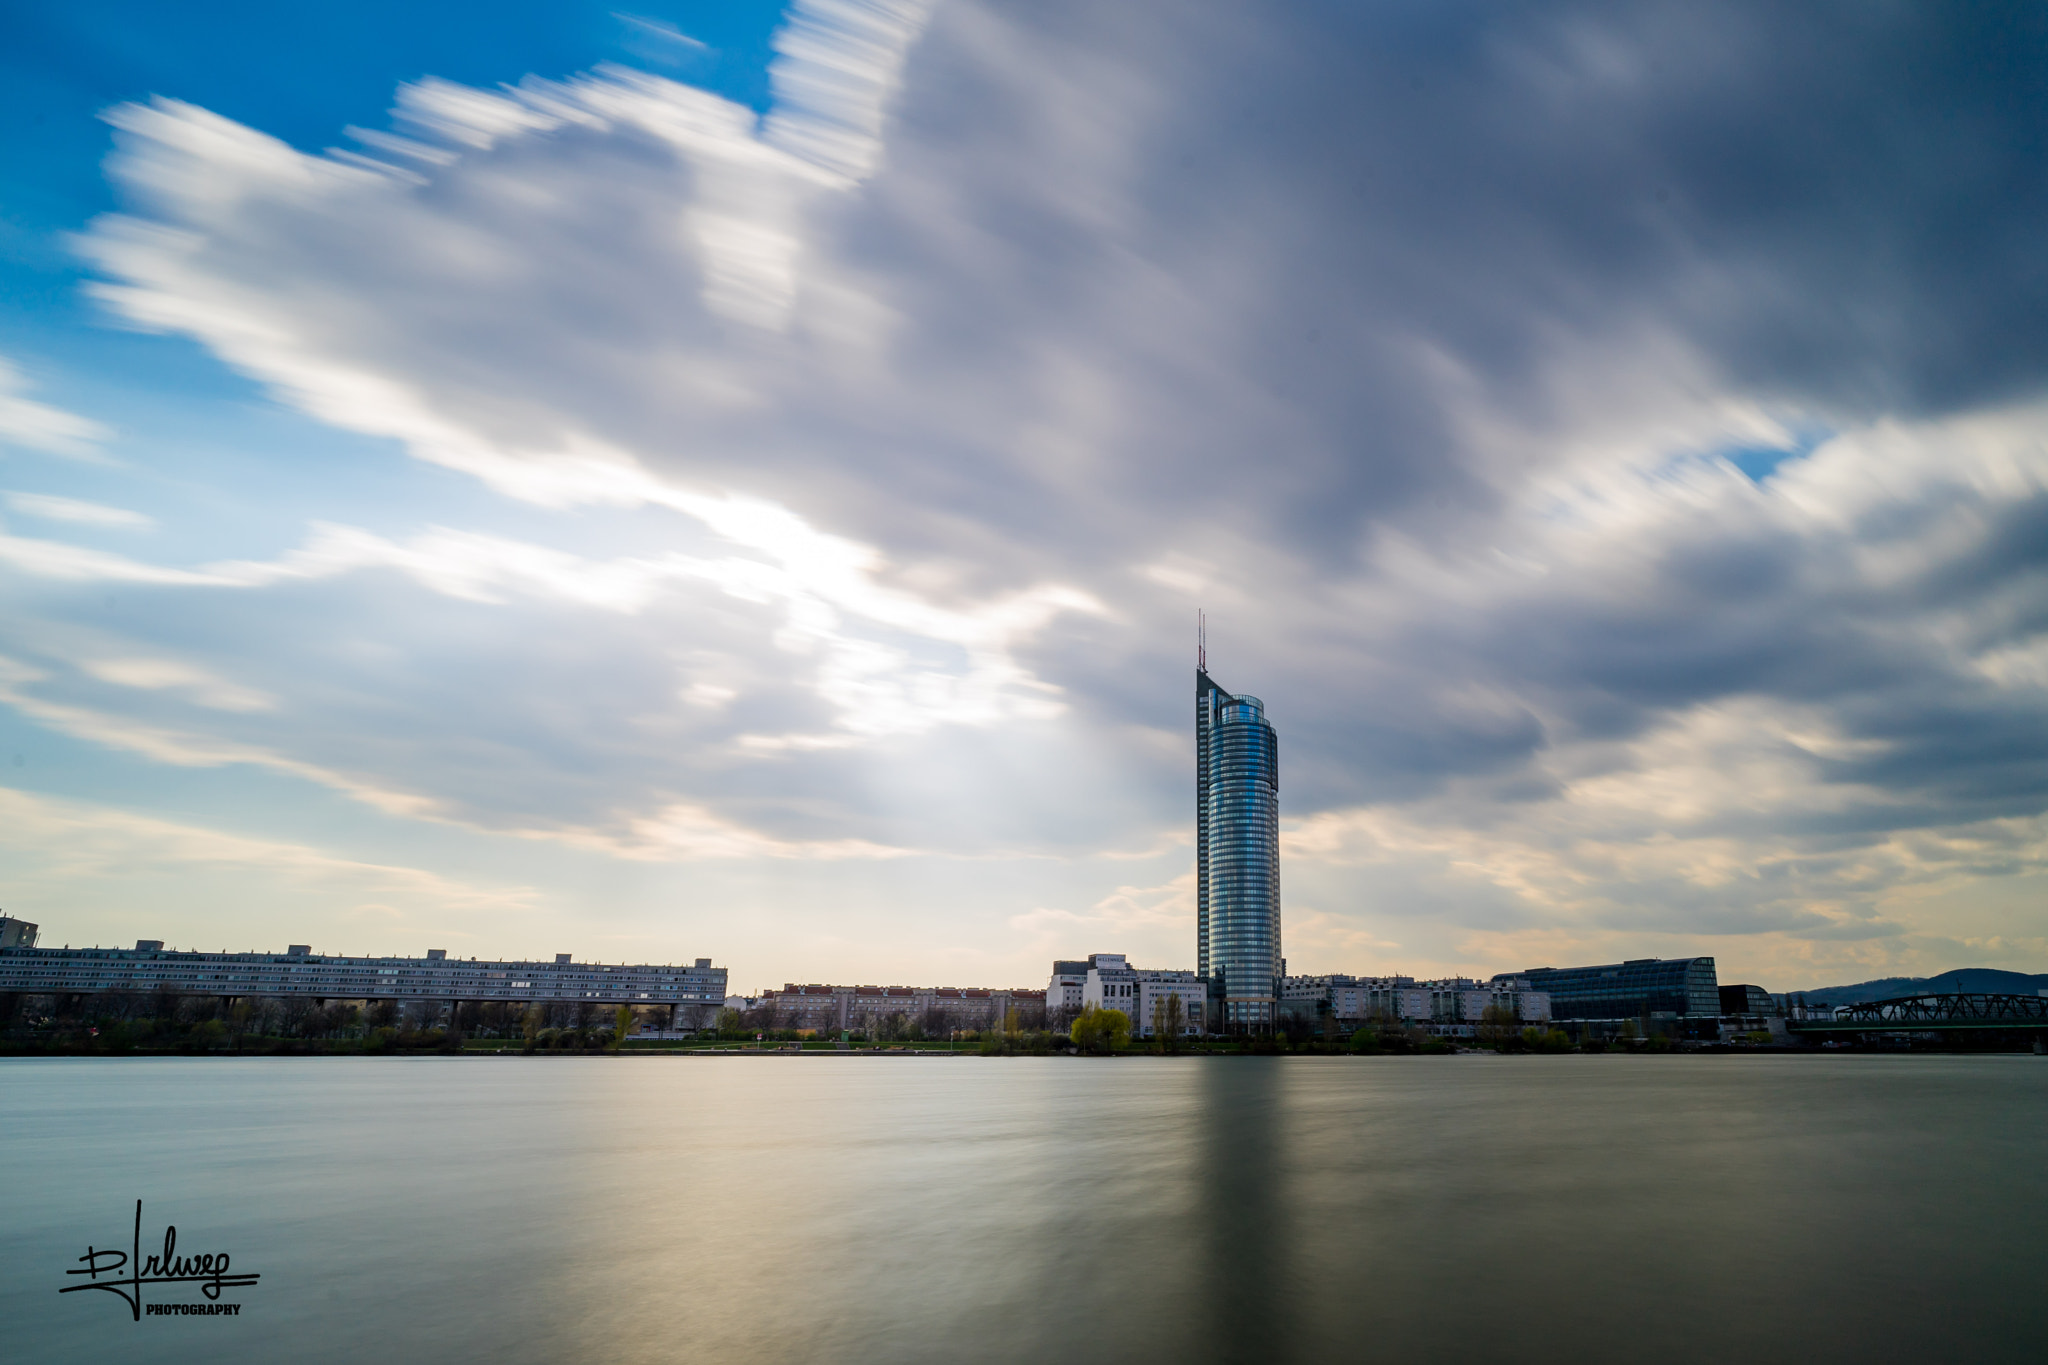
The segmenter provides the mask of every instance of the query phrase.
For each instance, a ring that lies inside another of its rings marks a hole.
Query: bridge
[[[1812,1019],[1789,1022],[1790,1032],[1806,1035],[1851,1034],[1881,1032],[2048,1031],[2048,996],[1949,993],[1908,996],[1837,1008],[1833,1019]]]

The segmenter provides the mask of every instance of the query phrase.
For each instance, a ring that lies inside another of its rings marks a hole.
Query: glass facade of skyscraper
[[[1212,1025],[1220,1030],[1269,1029],[1275,1017],[1282,963],[1277,816],[1277,737],[1256,697],[1229,694],[1197,670],[1197,787],[1198,971],[1211,981]]]
[[[1494,977],[1496,983],[1513,978],[1526,979],[1531,988],[1550,995],[1552,1016],[1557,1019],[1623,1019],[1656,1014],[1716,1017],[1721,1009],[1714,957],[1696,957],[1683,959],[1643,959],[1587,967],[1530,969]]]

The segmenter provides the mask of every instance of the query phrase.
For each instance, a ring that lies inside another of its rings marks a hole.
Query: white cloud
[[[625,836],[613,836],[591,831],[546,832],[536,835],[638,861],[686,861],[752,859],[830,861],[893,859],[909,856],[911,851],[856,839],[794,840],[769,837],[697,805],[677,804],[631,820]]]
[[[294,776],[344,793],[386,814],[419,817],[433,817],[437,803],[431,799],[295,758],[258,745],[146,723],[72,703],[42,698],[30,689],[49,676],[41,670],[0,657],[0,702],[57,732],[173,766],[207,768],[241,764]],[[258,709],[244,706],[224,709]]]
[[[231,580],[206,573],[155,566],[124,556],[46,540],[0,534],[0,561],[22,572],[41,578],[88,583],[124,583],[192,586],[227,586]]]
[[[1056,689],[1031,677],[1013,659],[1014,647],[1063,611],[1099,613],[1102,606],[1088,594],[1060,587],[1034,589],[957,612],[876,583],[880,557],[865,547],[815,532],[779,509],[738,499],[702,500],[703,522],[748,548],[765,549],[773,558],[705,559],[679,555],[598,562],[536,544],[438,527],[400,544],[356,527],[317,525],[308,544],[273,562],[235,561],[189,570],[151,565],[118,555],[53,542],[0,535],[0,559],[31,575],[67,581],[248,588],[388,567],[443,595],[481,603],[502,603],[514,597],[547,599],[630,615],[679,585],[706,583],[741,601],[776,604],[785,612],[775,642],[788,653],[817,654],[816,687],[849,732],[871,735],[911,732],[947,724],[989,725],[1012,715],[1048,719],[1061,711]],[[862,636],[873,627],[960,649],[965,665],[952,668],[919,667],[909,652]]]
[[[42,918],[46,943],[70,936],[57,917],[131,924],[187,944],[203,922],[207,931],[248,933],[251,947],[271,948],[306,931],[308,919],[333,926],[369,921],[387,931],[394,927],[489,929],[478,918],[502,928],[507,916],[531,917],[540,909],[538,892],[527,886],[468,881],[426,868],[358,858],[298,842],[235,833],[111,806],[0,787],[0,844],[10,862],[10,911],[19,915],[32,906]],[[267,906],[270,914],[211,916],[190,902],[193,888],[237,906]],[[89,903],[94,899],[120,908],[112,912]]]
[[[112,436],[108,428],[93,420],[23,397],[29,381],[15,365],[0,357],[0,442],[53,454],[89,459],[100,459],[98,446]]]
[[[125,529],[140,529],[154,526],[154,519],[140,512],[62,496],[14,491],[4,494],[7,505],[17,513],[49,520],[81,525]]]
[[[206,669],[176,660],[142,657],[114,657],[83,660],[83,668],[94,677],[122,686],[151,690],[169,689],[184,692],[201,705],[232,712],[269,711],[276,707],[275,699],[255,689],[226,680]]]

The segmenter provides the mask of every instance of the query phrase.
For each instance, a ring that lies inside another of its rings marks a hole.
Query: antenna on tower
[[[1198,608],[1198,669],[1206,673],[1206,623],[1204,613]]]

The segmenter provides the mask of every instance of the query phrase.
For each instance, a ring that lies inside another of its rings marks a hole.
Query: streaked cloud
[[[110,430],[99,422],[25,397],[31,384],[17,365],[0,357],[0,443],[41,452],[79,458],[98,458],[100,445],[110,437]]]
[[[88,526],[124,529],[144,529],[154,525],[154,519],[140,512],[62,496],[14,491],[4,494],[7,507],[18,514],[57,522]]]

